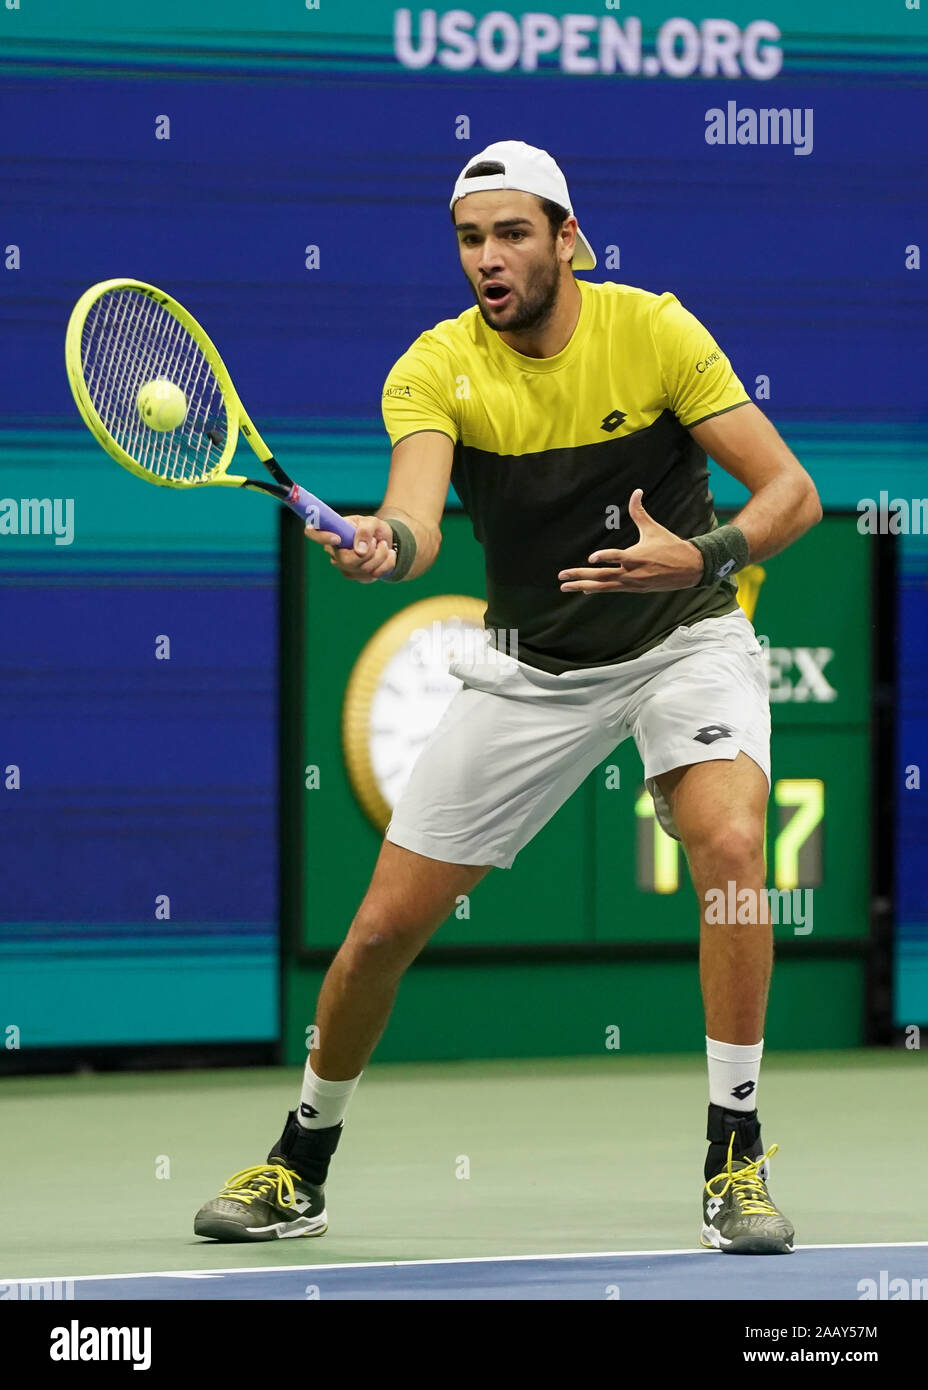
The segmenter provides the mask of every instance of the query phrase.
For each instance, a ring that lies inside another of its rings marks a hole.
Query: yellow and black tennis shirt
[[[560,569],[585,565],[595,548],[626,548],[638,542],[638,530],[627,514],[630,494],[641,486],[645,508],[654,519],[684,539],[716,527],[705,455],[686,428],[749,402],[746,391],[708,330],[670,293],[659,295],[621,284],[577,281],[582,298],[579,320],[567,347],[552,357],[530,358],[510,348],[486,325],[477,306],[424,332],[394,365],[383,388],[383,417],[392,445],[419,431],[440,431],[455,443],[452,483],[486,552],[487,629],[517,630],[518,659],[552,673],[632,659],[664,639],[676,626],[734,610],[736,586],[731,578],[712,586],[653,593],[563,593],[558,576]]]

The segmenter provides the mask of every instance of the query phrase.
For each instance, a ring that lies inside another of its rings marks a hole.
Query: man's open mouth
[[[484,287],[483,292],[484,298],[495,305],[502,305],[510,296],[511,292],[509,287],[501,284],[491,284]]]

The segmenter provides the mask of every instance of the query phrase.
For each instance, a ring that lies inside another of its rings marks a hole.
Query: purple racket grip
[[[289,506],[315,529],[336,533],[341,539],[341,548],[352,546],[356,528],[318,498],[298,485],[294,483],[287,500]]]

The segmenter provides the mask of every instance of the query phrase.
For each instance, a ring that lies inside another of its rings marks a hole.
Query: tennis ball
[[[137,408],[142,419],[149,428],[158,431],[170,431],[182,424],[187,414],[187,400],[182,390],[166,378],[157,378],[143,385],[137,396]]]

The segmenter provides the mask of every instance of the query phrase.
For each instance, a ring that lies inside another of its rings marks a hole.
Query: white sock
[[[757,1107],[756,1095],[764,1040],[750,1045],[737,1045],[717,1041],[706,1036],[710,1100],[711,1104],[723,1107],[727,1110],[750,1112]]]
[[[342,1122],[350,1099],[363,1073],[352,1079],[333,1081],[317,1078],[307,1058],[299,1106],[297,1110],[297,1119],[302,1128],[313,1129],[329,1128]]]

